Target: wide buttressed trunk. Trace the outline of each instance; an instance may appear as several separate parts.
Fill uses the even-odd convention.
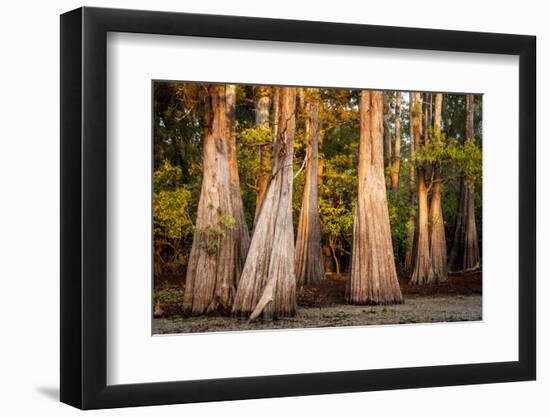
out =
[[[418,285],[431,283],[435,281],[435,277],[432,266],[430,252],[429,219],[428,192],[428,188],[426,182],[426,170],[423,163],[418,163],[416,168],[417,172],[418,208],[416,230],[417,234],[414,252],[414,264],[410,283],[414,285]],[[420,97],[420,93],[413,93],[412,109],[411,112],[412,118],[411,122],[412,140],[414,140],[416,149],[420,149],[420,138],[421,134],[420,129],[422,122],[421,114],[422,110],[422,102]],[[426,135],[424,138],[424,145],[426,145],[428,140]]]
[[[307,118],[308,132],[306,152],[305,181],[297,235],[295,254],[295,263],[297,284],[315,284],[324,279],[324,269],[321,242],[320,223],[318,209],[318,154],[319,132],[319,93],[317,89],[309,89],[308,94],[310,101],[306,107],[310,110]]]
[[[448,264],[450,271],[457,272],[472,272],[480,269],[480,255],[479,251],[477,230],[475,216],[475,192],[473,183],[467,178],[462,178],[461,182],[458,211],[457,217],[455,223],[455,231]],[[474,141],[474,95],[466,95],[466,114],[465,141]]]
[[[429,217],[430,227],[430,252],[433,270],[436,281],[441,282],[447,281],[448,274],[447,269],[447,252],[443,214],[441,196],[441,188],[442,176],[440,163],[436,162],[433,167],[434,175]],[[433,117],[433,138],[438,145],[441,141],[441,115],[443,95],[439,93],[435,95]]]
[[[238,167],[235,118],[236,118],[236,85],[227,85],[226,90],[227,130],[228,144],[230,177],[232,206],[233,210],[233,217],[235,222],[234,227],[236,231],[237,247],[238,255],[237,276],[239,276],[245,261],[250,243],[250,237],[245,217],[241,191]]]
[[[257,193],[255,213],[254,223],[256,223],[265,194],[267,189],[271,171],[272,147],[272,141],[266,141],[259,146],[259,169],[257,185]],[[261,86],[256,88],[255,99],[255,123],[256,127],[260,132],[262,138],[266,137],[269,130],[269,112],[271,103],[270,92],[270,87]]]
[[[254,230],[248,254],[238,286],[232,311],[235,316],[248,317],[251,321],[261,316],[266,320],[294,315],[296,310],[296,284],[294,262],[294,238],[292,216],[293,151],[295,128],[296,89],[284,87],[280,90],[279,105],[279,128],[275,144],[272,174]]]
[[[205,132],[203,148],[203,174],[201,192],[198,207],[195,233],[188,263],[183,304],[183,309],[188,313],[201,314],[217,310],[229,311],[233,302],[237,278],[236,262],[238,258],[232,204],[226,114],[225,85],[209,85],[205,106]]]
[[[360,96],[360,127],[358,193],[353,230],[353,242],[350,279],[347,294],[348,302],[355,304],[389,304],[402,302],[402,296],[397,277],[392,243],[387,201],[384,170],[383,133],[383,93],[379,91],[361,91]]]

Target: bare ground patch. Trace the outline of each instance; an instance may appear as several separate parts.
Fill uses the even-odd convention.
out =
[[[482,295],[448,295],[428,296],[411,295],[407,297],[404,304],[389,306],[359,306],[343,304],[320,307],[300,307],[295,317],[269,322],[256,321],[251,323],[224,316],[207,316],[189,317],[175,316],[167,318],[158,318],[153,320],[153,334],[160,334],[207,332],[306,328],[323,327],[356,326],[392,324],[446,322],[465,321],[474,321],[482,319]]]

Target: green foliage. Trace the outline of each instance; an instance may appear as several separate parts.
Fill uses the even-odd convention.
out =
[[[194,234],[203,234],[202,242],[207,253],[214,255],[219,252],[221,238],[235,227],[235,219],[217,211],[217,223],[201,231],[194,227],[202,182],[202,146],[204,134],[204,85],[197,83],[155,82],[153,106],[154,165],[153,188],[154,197],[153,212],[155,247],[155,274],[184,274]],[[434,167],[440,167],[442,175],[442,203],[447,239],[451,239],[456,216],[461,178],[465,178],[475,186],[475,202],[478,232],[481,237],[482,123],[482,96],[476,96],[474,100],[474,138],[464,139],[465,113],[465,96],[458,94],[444,94],[442,113],[442,133],[437,139],[431,130],[429,145],[421,144],[411,161],[410,152],[410,112],[421,112],[421,106],[410,109],[409,94],[401,92],[401,166],[398,190],[387,192],[388,209],[397,263],[402,263],[407,245],[410,216],[416,214],[416,204],[412,204],[408,184],[409,163],[424,164],[429,182]],[[322,174],[319,179],[319,199],[318,203],[323,247],[329,246],[339,259],[343,273],[347,269],[351,249],[355,203],[357,199],[357,177],[359,130],[358,93],[355,89],[320,89],[319,123],[322,134],[319,156]],[[267,149],[268,154],[274,139],[271,128],[255,128],[254,86],[238,86],[237,91],[236,123],[238,166],[244,210],[248,229],[252,230],[256,204],[258,179],[261,173],[260,160],[260,149]],[[305,170],[296,176],[306,157],[306,107],[302,108],[298,102],[294,148],[294,182],[292,203],[294,226],[297,227],[303,196]],[[395,110],[396,92],[387,92],[386,109],[387,123],[393,135],[395,126]],[[209,209],[217,210],[211,203]],[[412,199],[417,191],[415,185]]]
[[[181,303],[183,296],[183,290],[178,288],[170,287],[166,287],[156,292],[156,300],[160,302],[162,306],[163,305],[177,304]]]
[[[188,253],[185,249],[188,243],[192,240],[193,228],[193,223],[188,212],[189,205],[192,194],[186,186],[182,184],[181,168],[173,167],[169,161],[165,160],[158,170],[154,172],[153,181],[153,230],[155,242],[155,271],[158,275],[165,270],[165,266],[172,272],[181,271],[187,263]]]
[[[464,143],[460,143],[457,139],[447,139],[443,133],[438,142],[431,131],[431,139],[428,145],[422,145],[415,155],[414,162],[422,164],[431,164],[438,163],[442,166],[447,167],[456,175],[463,177],[474,183],[480,183],[482,174],[482,151],[478,144],[472,139],[467,139]]]
[[[464,177],[475,184],[480,184],[482,179],[482,152],[479,146],[473,141],[475,140],[468,138],[464,144],[460,144],[455,140],[450,143],[448,152],[451,160],[455,165],[460,175]]]

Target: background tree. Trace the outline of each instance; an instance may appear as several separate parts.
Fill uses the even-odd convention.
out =
[[[311,284],[320,282],[324,277],[324,269],[321,248],[321,238],[318,201],[318,156],[319,130],[319,89],[307,89],[308,101],[306,105],[307,111],[307,145],[305,163],[305,183],[302,196],[302,203],[299,220],[295,252],[296,268],[296,279],[298,284]]]
[[[257,220],[270,177],[272,152],[273,151],[269,123],[271,99],[270,96],[270,87],[258,86],[255,92],[255,124],[262,142],[259,147],[259,168],[257,184],[257,194],[255,215],[254,219]]]
[[[231,193],[231,199],[233,211],[233,217],[235,221],[236,241],[238,254],[237,277],[239,277],[246,258],[250,242],[250,238],[248,228],[246,223],[241,191],[238,166],[236,135],[236,112],[237,90],[235,85],[226,85],[227,131],[230,175]]]
[[[396,93],[395,106],[395,135],[393,145],[393,149],[391,153],[391,159],[390,178],[392,191],[394,192],[398,191],[400,169],[401,155],[401,92],[397,91]]]
[[[472,272],[480,269],[480,258],[475,213],[475,200],[474,179],[466,173],[461,179],[460,194],[453,241],[449,257],[449,269],[454,272]],[[474,129],[474,95],[467,95],[465,108],[466,114],[464,144],[465,149],[471,148],[475,148]]]
[[[296,88],[283,87],[280,91],[279,104],[279,130],[275,141],[272,174],[255,226],[247,258],[238,287],[232,311],[235,316],[248,317],[253,320],[261,316],[265,319],[270,319],[294,315],[296,308],[296,282],[294,264],[294,237],[292,216],[293,153],[296,119],[295,121]]]
[[[227,132],[225,86],[221,85],[209,85],[205,105],[204,118],[203,171],[201,195],[199,201],[195,231],[187,271],[183,307],[184,311],[194,314],[200,314],[220,309],[226,310],[230,309],[233,301],[237,279],[236,261],[238,257],[236,239],[235,223],[231,198],[231,187],[229,163],[229,150]]]
[[[421,162],[417,162],[416,166],[417,176],[417,192],[418,205],[417,224],[416,228],[417,232],[417,237],[414,252],[414,265],[410,282],[411,284],[415,285],[431,283],[435,280],[430,254],[430,250],[428,192],[428,187],[426,177],[426,168],[425,164]],[[421,133],[420,128],[422,124],[422,101],[420,93],[412,93],[412,108],[411,112],[412,122],[412,135],[415,145],[415,149],[419,149]],[[428,146],[429,135],[424,131],[424,142],[423,146]],[[426,105],[424,121],[429,117]],[[423,130],[427,130],[426,123]]]
[[[433,165],[432,184],[431,182],[432,194],[430,204],[429,222],[430,226],[430,255],[434,274],[436,281],[442,282],[447,281],[447,250],[445,234],[445,227],[443,217],[443,212],[441,202],[441,192],[442,182],[441,165],[437,158]],[[441,132],[441,117],[443,94],[435,94],[433,118],[433,144],[437,153],[442,148]]]
[[[408,202],[407,237],[407,241],[405,259],[405,268],[411,272],[415,261],[415,250],[417,234],[416,221],[416,216],[417,212],[416,207],[415,182],[415,164],[414,160],[416,151],[415,146],[415,138],[420,138],[420,122],[418,113],[415,115],[415,111],[418,112],[418,98],[411,92],[409,95],[409,114],[410,134],[409,147],[408,170]]]
[[[353,246],[348,296],[349,302],[356,304],[386,304],[403,302],[396,273],[387,203],[384,169],[383,140],[383,93],[379,91],[364,91],[360,93],[359,113],[360,117],[359,160],[358,175],[358,190],[353,231]]]

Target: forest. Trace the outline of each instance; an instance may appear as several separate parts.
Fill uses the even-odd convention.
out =
[[[197,83],[191,82],[153,81],[153,297],[154,333],[382,324],[481,320],[482,213],[482,95],[453,93]]]

